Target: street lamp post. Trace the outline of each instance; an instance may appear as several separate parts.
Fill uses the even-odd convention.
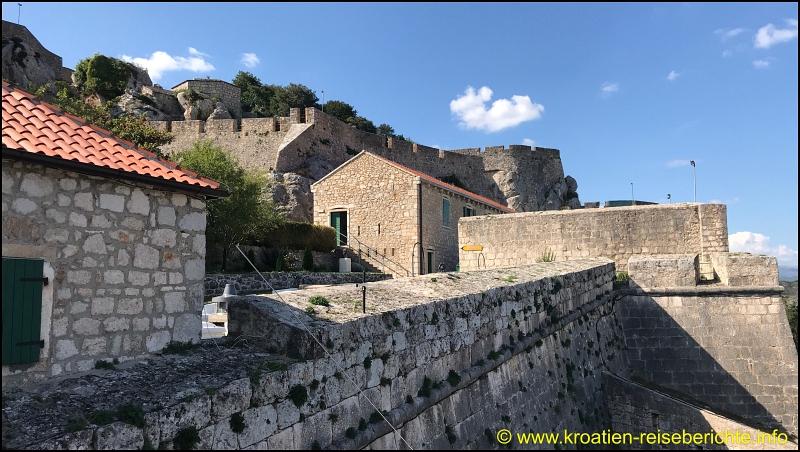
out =
[[[696,168],[695,161],[691,159],[690,163],[693,168],[694,180],[694,201],[696,204]]]
[[[324,112],[324,91],[325,90],[321,91],[322,95],[322,102],[321,107],[323,114]]]
[[[631,182],[632,198],[632,205],[635,205],[635,201],[634,190],[633,182]]]
[[[671,204],[671,194],[667,194],[668,199],[670,204]]]

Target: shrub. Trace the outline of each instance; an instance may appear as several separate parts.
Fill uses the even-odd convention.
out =
[[[145,424],[143,407],[141,405],[129,404],[118,406],[117,412],[117,416],[121,422],[143,428]]]
[[[309,246],[312,251],[329,252],[336,247],[336,233],[335,229],[329,226],[297,222],[286,221],[281,225],[256,239],[252,244],[275,248],[290,249],[304,249]]]
[[[243,432],[247,426],[244,417],[241,412],[237,412],[232,414],[229,423],[230,427],[233,432],[238,434]]]
[[[537,262],[551,262],[555,261],[555,254],[554,252],[550,250],[546,250],[541,254],[537,260]]]
[[[289,393],[289,397],[292,401],[298,408],[305,404],[308,399],[308,393],[306,388],[302,385],[295,385],[290,389]]]
[[[313,296],[309,298],[308,302],[313,305],[323,306],[328,307],[330,306],[330,302],[323,296]]]
[[[307,271],[313,271],[314,264],[312,251],[309,243],[307,243],[304,252],[302,263],[302,270]]]
[[[196,444],[200,442],[200,438],[196,427],[192,426],[183,429],[178,432],[173,440],[173,445],[176,450],[190,450],[194,448]]]
[[[277,258],[275,266],[275,271],[277,272],[281,272],[286,271],[286,266],[285,259],[283,254],[280,254]]]

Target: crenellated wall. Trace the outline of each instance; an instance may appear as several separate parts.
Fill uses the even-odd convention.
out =
[[[198,139],[208,139],[232,151],[246,167],[296,173],[315,181],[320,179],[361,151],[366,150],[415,170],[438,178],[455,177],[467,190],[501,203],[519,211],[556,210],[566,205],[578,207],[577,195],[566,181],[558,150],[519,145],[487,147],[482,153],[479,148],[445,151],[418,144],[361,131],[314,108],[302,110],[293,108],[287,118],[243,118],[236,124],[212,119],[200,125],[180,123],[189,121],[175,121],[165,127],[174,134],[174,142],[161,148],[168,154],[187,148]]]

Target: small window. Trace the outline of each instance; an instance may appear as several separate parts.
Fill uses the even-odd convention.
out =
[[[447,199],[443,199],[443,226],[448,227],[450,227],[450,201]]]
[[[463,215],[464,217],[475,216],[477,215],[477,211],[471,207],[469,206],[464,206],[463,211]]]

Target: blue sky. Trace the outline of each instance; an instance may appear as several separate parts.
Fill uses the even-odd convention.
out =
[[[148,67],[154,82],[169,88],[190,77],[208,77],[231,81],[239,70],[251,71],[266,84],[304,83],[326,100],[344,100],[376,124],[387,123],[416,142],[445,149],[528,143],[560,149],[565,172],[578,180],[581,201],[630,200],[632,186],[636,199],[665,203],[693,201],[693,173],[689,161],[696,161],[698,202],[726,202],[732,249],[777,255],[781,265],[797,266],[798,232],[798,90],[797,3],[761,4],[235,4],[22,3],[21,21],[48,49],[61,56],[68,67],[95,53],[132,59]],[[14,21],[19,13],[17,3],[3,3],[3,19]]]

